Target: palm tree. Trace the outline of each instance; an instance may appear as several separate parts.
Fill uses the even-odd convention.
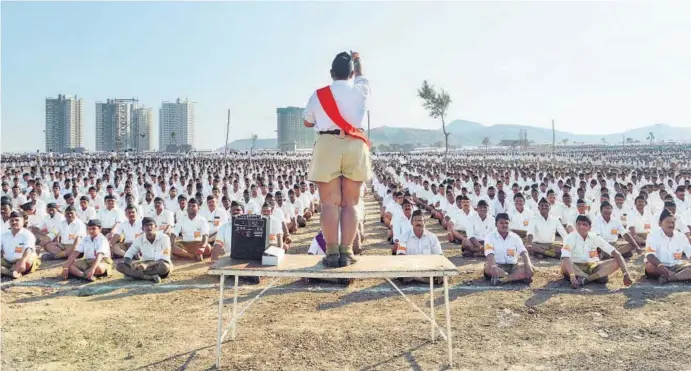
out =
[[[654,134],[652,133],[654,132],[649,132],[649,133],[646,139],[650,141],[650,142],[651,147],[655,138]]]
[[[562,138],[562,142],[564,146],[566,145],[569,140],[568,138],[564,138],[563,140]]]
[[[482,143],[486,148],[487,151],[488,149],[488,147],[490,143],[490,137],[486,136],[485,138],[484,136]]]

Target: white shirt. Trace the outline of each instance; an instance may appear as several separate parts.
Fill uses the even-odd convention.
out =
[[[536,215],[530,210],[524,207],[522,214],[515,209],[516,208],[512,208],[509,212],[510,224],[509,226],[511,230],[527,231],[529,224],[530,220]]]
[[[449,214],[450,219],[454,224],[454,229],[460,231],[469,231],[470,227],[470,219],[473,215],[478,214],[474,211],[470,210],[467,215],[462,209],[452,210]]]
[[[613,243],[617,241],[620,235],[624,236],[623,235],[627,232],[620,220],[615,218],[611,215],[609,222],[605,221],[602,215],[598,215],[598,216],[594,218],[591,231],[595,233],[601,237],[609,243]]]
[[[575,263],[599,262],[600,261],[597,249],[599,248],[604,252],[611,255],[615,248],[602,238],[593,232],[589,232],[585,239],[575,230],[564,239],[564,244],[561,250],[561,258],[570,258]]]
[[[495,262],[498,264],[517,264],[520,254],[527,251],[520,237],[516,233],[510,232],[510,230],[505,240],[496,229],[484,239],[484,253],[486,257],[494,253]]]
[[[229,254],[231,250],[232,242],[232,218],[229,218],[226,223],[222,224],[218,230],[214,243],[218,243],[223,246],[225,252]]]
[[[168,226],[175,226],[174,213],[170,210],[164,209],[159,215],[155,209],[151,215],[154,219],[156,223],[158,230],[164,230]]]
[[[72,223],[68,224],[67,220],[63,220],[61,224],[59,229],[60,243],[65,244],[73,244],[77,237],[85,237],[87,233],[86,227],[85,223],[80,220],[76,218]]]
[[[527,234],[533,236],[533,242],[540,243],[554,243],[555,239],[555,233],[558,233],[563,238],[567,237],[567,233],[558,218],[557,218],[549,214],[546,220],[541,214],[537,214],[530,220],[529,224]]]
[[[97,254],[101,253],[105,257],[111,257],[110,247],[107,240],[103,234],[99,234],[96,238],[92,239],[92,237],[88,235],[81,240],[80,244],[76,247],[75,251],[79,252],[84,254],[84,258],[88,260],[92,260],[96,258]]]
[[[469,227],[467,230],[467,236],[472,239],[473,237],[479,241],[483,241],[495,228],[495,220],[490,215],[486,215],[485,219],[483,221],[477,212],[469,218]]]
[[[363,76],[359,76],[354,78],[352,86],[347,80],[335,80],[330,86],[331,91],[336,102],[341,116],[350,124],[356,128],[362,128],[362,124],[367,108],[367,100],[370,94],[370,88],[368,79]],[[315,124],[315,130],[322,131],[337,130],[339,128],[327,115],[321,105],[315,91],[309,99],[303,114],[303,119],[308,122]]]
[[[646,257],[649,255],[654,255],[661,263],[667,267],[671,267],[682,263],[682,253],[685,253],[687,257],[691,256],[691,246],[687,238],[681,233],[675,230],[672,237],[668,237],[661,228],[655,228],[648,236],[646,242]]]
[[[61,223],[65,220],[64,216],[58,212],[55,212],[53,216],[47,215],[44,218],[41,228],[47,230],[48,234],[46,235],[52,240],[58,235]]]
[[[412,231],[411,218],[407,218],[404,213],[396,215],[392,220],[393,241],[400,240],[404,237],[408,235],[406,234]]]
[[[287,223],[290,223],[293,218],[295,218],[295,212],[293,207],[291,203],[286,201],[283,201],[283,205],[280,207],[284,214],[285,219],[283,220]]]
[[[145,233],[135,239],[132,243],[123,257],[132,259],[141,251],[141,261],[156,261],[163,260],[171,263],[171,246],[170,237],[161,232],[156,231],[155,234],[155,238],[153,242],[149,241]]]
[[[621,209],[615,204],[614,204],[612,208],[612,217],[617,219],[621,221],[625,228],[627,226],[628,216],[632,211],[628,206],[624,204]]]
[[[119,208],[115,207],[109,210],[105,207],[100,209],[97,213],[96,219],[99,219],[102,224],[102,228],[113,228],[115,224],[119,223],[123,223],[127,220],[125,215],[123,211]],[[115,230],[111,233],[116,233],[119,231]]]
[[[131,243],[137,238],[143,234],[142,228],[141,219],[136,219],[133,224],[128,220],[120,224],[121,233],[124,237],[124,243]]]
[[[503,206],[500,202],[497,197],[490,205],[491,207],[489,211],[489,214],[495,216],[499,214],[500,213],[507,213],[511,210],[511,206],[509,201],[505,199]]]
[[[644,208],[644,213],[639,213],[637,209],[633,209],[627,216],[627,226],[630,228],[634,226],[636,233],[649,233],[653,227],[658,225],[653,223],[653,216],[652,212],[648,209]]]
[[[86,223],[90,220],[96,218],[96,212],[94,208],[88,205],[86,209],[82,209],[81,206],[79,206],[75,208],[78,219],[84,223]]]
[[[36,239],[32,232],[24,228],[23,228],[18,231],[16,235],[13,235],[11,230],[4,232],[0,238],[1,240],[1,247],[4,259],[11,263],[13,263],[21,259],[26,250],[31,250],[35,251],[35,247]]]
[[[219,227],[227,221],[229,217],[227,212],[222,208],[216,207],[213,212],[208,209],[203,210],[199,213],[209,224],[209,235],[217,232]]]
[[[396,255],[441,255],[442,253],[441,245],[436,235],[426,229],[423,232],[423,233],[419,239],[416,234],[411,230],[407,238],[405,238],[405,243],[401,243]]]
[[[188,215],[184,215],[180,221],[176,225],[174,231],[174,235],[180,235],[182,232],[182,241],[184,242],[201,241],[204,235],[209,235],[209,226],[206,219],[197,214],[194,219],[190,219]]]

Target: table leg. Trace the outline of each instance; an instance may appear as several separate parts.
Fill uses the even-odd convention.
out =
[[[220,371],[221,355],[222,334],[223,330],[223,300],[225,275],[222,274],[220,275],[219,292],[218,322],[217,344],[216,351],[216,369]]]
[[[237,314],[237,300],[238,296],[239,276],[235,274],[234,279],[234,289],[233,310],[233,319],[235,319]],[[235,341],[236,333],[236,327],[237,321],[234,321],[232,325],[231,339]]]
[[[433,320],[435,319],[434,300],[434,277],[430,277],[430,316]],[[435,340],[435,327],[434,322],[431,322],[431,341],[434,342]]]
[[[450,311],[449,299],[448,288],[448,277],[444,275],[443,279],[444,291],[445,302],[447,335],[448,349],[449,363],[449,367],[453,367],[452,344],[451,322]]]

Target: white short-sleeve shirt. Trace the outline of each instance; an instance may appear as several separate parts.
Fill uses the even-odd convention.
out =
[[[485,257],[494,254],[496,264],[517,264],[520,254],[527,251],[520,237],[516,234],[512,232],[509,232],[506,238],[504,238],[495,230],[487,236],[484,241],[484,251]]]
[[[32,232],[22,227],[15,236],[11,230],[4,232],[1,237],[2,250],[4,259],[11,263],[13,263],[21,259],[25,251],[30,249],[35,251],[35,245],[36,239]]]
[[[79,252],[84,254],[84,258],[88,260],[92,260],[96,258],[97,254],[101,253],[105,257],[111,257],[110,247],[107,240],[103,234],[99,234],[97,237],[92,239],[92,237],[88,235],[81,240],[80,244],[76,247],[75,251]]]
[[[691,245],[685,235],[675,230],[672,237],[667,236],[661,228],[655,228],[648,236],[646,242],[646,257],[649,255],[653,255],[658,258],[663,265],[670,267],[682,263],[682,254],[685,253],[687,257],[691,256]]]
[[[600,261],[597,249],[599,248],[606,253],[611,255],[615,248],[594,232],[590,231],[585,239],[576,231],[574,231],[565,238],[561,253],[561,258],[570,258],[575,263],[581,263],[598,262]]]
[[[370,88],[368,79],[363,76],[355,77],[352,84],[346,80],[335,80],[330,86],[330,88],[342,117],[355,128],[362,128],[362,124],[367,108],[367,100],[370,94]],[[315,124],[315,129],[319,131],[326,131],[340,129],[328,116],[322,107],[315,91],[311,96],[303,113],[303,119],[308,122]]]
[[[615,218],[611,216],[609,221],[605,221],[602,215],[598,215],[593,221],[591,231],[602,237],[606,241],[609,243],[613,243],[617,241],[620,235],[624,236],[623,235],[627,232],[620,220]]]
[[[128,220],[120,224],[121,233],[124,237],[124,243],[131,243],[137,238],[143,234],[142,228],[141,219],[136,219],[134,223],[132,223]]]
[[[171,246],[170,237],[159,231],[157,231],[153,242],[149,241],[145,234],[143,234],[136,238],[128,249],[125,255],[125,258],[134,258],[137,254],[141,252],[141,261],[154,261],[163,260],[171,263]]]
[[[72,223],[68,223],[66,219],[61,223],[59,231],[60,243],[65,244],[73,244],[77,237],[85,237],[87,233],[86,227],[85,223],[80,220],[75,218]]]
[[[411,230],[408,235],[403,246],[403,249],[399,248],[397,252],[398,255],[441,255],[442,253],[441,245],[436,235],[425,228],[420,238]]]
[[[475,213],[469,220],[469,227],[467,230],[467,234],[469,238],[475,238],[479,241],[483,241],[490,233],[496,229],[495,224],[495,219],[488,214],[483,221],[479,214]]]
[[[197,214],[194,219],[190,219],[188,215],[184,215],[177,223],[174,232],[176,236],[182,233],[182,241],[184,242],[201,241],[204,235],[209,235],[209,226],[206,219]]]

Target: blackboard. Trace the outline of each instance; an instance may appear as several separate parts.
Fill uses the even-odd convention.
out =
[[[270,218],[264,217],[260,215],[238,215],[232,218],[232,235],[231,258],[236,259],[240,259],[261,260],[264,252],[269,246],[269,242],[268,233],[270,229]]]

